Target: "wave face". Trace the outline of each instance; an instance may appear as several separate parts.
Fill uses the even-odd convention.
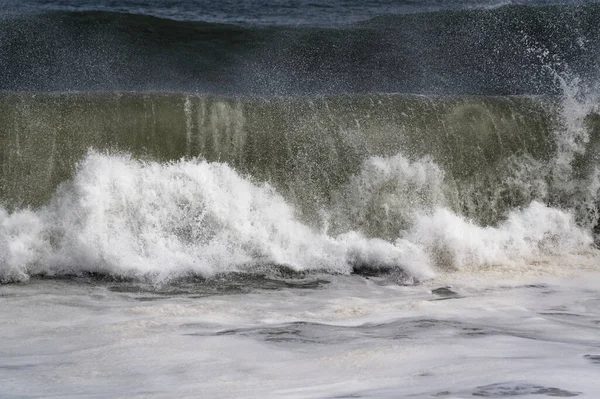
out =
[[[209,22],[181,21],[105,11],[58,12],[5,16],[0,23],[0,90],[23,91],[146,91],[151,90],[224,94],[280,95],[338,93],[393,92],[502,95],[513,94],[558,94],[561,90],[552,70],[595,79],[598,55],[600,4],[583,5],[560,5],[540,7],[513,5],[484,9],[443,10],[425,13],[379,16],[363,22],[330,27],[229,25]]]
[[[76,163],[82,160],[90,147],[100,151],[117,150],[159,161],[200,156],[211,162],[224,162],[259,181],[268,181],[281,192],[288,194],[303,213],[310,215],[315,204],[325,205],[339,195],[350,201],[361,202],[365,198],[351,198],[368,181],[374,191],[392,183],[391,178],[419,180],[410,176],[409,167],[393,159],[398,153],[417,163],[430,182],[445,181],[444,187],[436,185],[421,194],[410,191],[405,195],[419,195],[432,203],[446,202],[469,217],[484,223],[492,223],[506,210],[545,196],[554,188],[542,177],[557,149],[555,130],[561,129],[560,104],[551,98],[481,97],[449,98],[397,95],[340,96],[324,98],[270,99],[247,99],[175,94],[83,94],[7,94],[0,97],[3,160],[1,194],[7,207],[40,206],[50,199],[59,183],[74,175]],[[377,181],[377,173],[393,168],[386,180]],[[596,137],[593,115],[590,119],[592,136]],[[593,157],[581,159],[582,167]],[[418,196],[404,201],[415,202]]]
[[[403,280],[421,280],[443,270],[469,270],[496,265],[500,268],[526,267],[547,258],[566,256],[597,256],[592,242],[598,230],[600,177],[600,124],[596,99],[573,94],[562,97],[450,97],[398,95],[353,95],[305,98],[236,98],[181,94],[80,94],[5,94],[0,97],[0,199],[0,278],[4,281],[20,281],[36,275],[105,274],[121,277],[149,277],[157,283],[192,274],[207,277],[228,273],[262,273],[282,267],[297,272],[318,271],[332,273],[395,271]]]

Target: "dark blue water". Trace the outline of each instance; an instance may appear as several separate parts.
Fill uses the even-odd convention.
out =
[[[9,1],[0,2],[0,91],[160,91],[262,96],[316,95],[350,93],[407,93],[453,95],[493,95],[556,94],[560,92],[559,76],[576,76],[591,83],[596,81],[600,42],[600,4],[592,2],[558,2],[543,0],[522,3],[487,0],[442,1],[438,0],[387,2],[379,0],[328,1],[324,0],[246,1],[238,0],[220,1],[198,0],[166,1]]]
[[[583,4],[587,1],[533,0],[510,1],[504,0],[406,0],[396,1],[374,0],[200,0],[152,0],[148,1],[86,0],[5,0],[0,3],[5,12],[18,13],[31,13],[53,11],[103,11],[147,15],[170,19],[235,24],[286,25],[311,25],[326,26],[360,21],[383,15],[470,9],[488,9],[510,4],[536,5],[540,6],[556,4]]]

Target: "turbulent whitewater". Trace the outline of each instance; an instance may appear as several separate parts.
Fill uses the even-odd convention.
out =
[[[312,98],[233,98],[183,94],[38,94],[3,94],[0,135],[3,144],[0,193],[4,206],[0,214],[0,269],[3,282],[27,280],[30,276],[59,276],[91,273],[122,278],[144,278],[159,284],[187,276],[211,277],[233,273],[278,275],[284,268],[291,272],[358,273],[392,273],[405,282],[427,280],[438,271],[486,268],[527,271],[531,264],[560,259],[597,257],[594,241],[598,230],[600,135],[596,102],[573,97],[449,97],[402,95],[353,95]]]

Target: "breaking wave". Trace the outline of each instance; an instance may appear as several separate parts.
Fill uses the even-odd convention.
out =
[[[361,268],[399,271],[411,282],[433,277],[433,270],[455,269],[470,266],[524,262],[546,256],[592,253],[592,236],[576,224],[572,214],[534,202],[524,209],[509,212],[507,219],[496,227],[479,227],[437,204],[424,202],[419,204],[420,212],[405,216],[412,221],[394,242],[365,236],[359,228],[335,236],[299,221],[292,206],[268,184],[258,184],[240,175],[227,165],[199,160],[183,160],[164,164],[138,161],[126,155],[103,155],[91,151],[82,161],[74,178],[61,186],[49,203],[36,211],[0,212],[0,275],[3,281],[21,281],[36,275],[75,275],[85,273],[107,274],[116,277],[151,278],[156,284],[191,274],[207,277],[233,272],[258,273],[271,266],[285,267],[297,272],[310,271],[347,274]],[[389,159],[380,158],[366,162],[363,173],[372,173],[372,163],[385,164],[398,181],[404,181],[416,197],[427,196],[442,185],[440,170],[430,162],[411,163],[399,155]],[[395,205],[401,207],[406,198],[406,190],[399,189]],[[383,207],[390,204],[385,199],[378,204]],[[367,209],[357,204],[357,213]]]
[[[32,276],[65,276],[91,273],[121,278],[144,278],[158,284],[189,276],[213,277],[234,273],[258,275],[282,269],[294,273],[390,273],[406,283],[427,279],[439,272],[509,270],[525,273],[534,265],[547,264],[547,272],[555,272],[561,260],[576,257],[596,262],[600,212],[600,134],[597,97],[578,89],[578,81],[563,82],[563,97],[451,97],[385,94],[284,98],[221,97],[184,94],[133,93],[3,94],[0,98],[0,155],[0,279],[5,282],[26,280]]]

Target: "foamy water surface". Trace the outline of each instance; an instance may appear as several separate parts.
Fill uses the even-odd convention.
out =
[[[452,273],[420,286],[404,287],[375,278],[331,277],[311,286],[202,297],[200,290],[147,291],[141,286],[115,282],[86,284],[84,280],[33,281],[26,285],[5,285],[0,287],[3,312],[12,316],[0,321],[0,376],[3,397],[286,397],[290,398],[369,397],[465,398],[474,396],[495,397],[567,397],[596,398],[600,393],[598,378],[600,351],[600,276],[596,273],[577,278],[484,276],[480,274]]]

